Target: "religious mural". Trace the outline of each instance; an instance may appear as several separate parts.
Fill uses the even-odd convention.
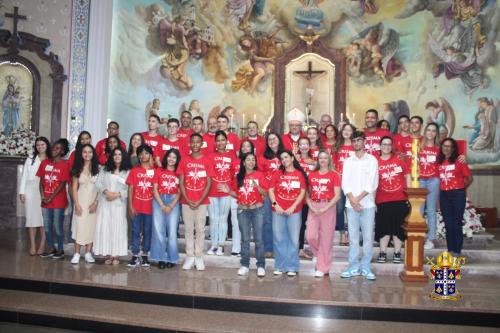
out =
[[[146,129],[145,113],[155,112],[162,118],[177,117],[182,110],[189,109],[205,118],[219,113],[227,105],[233,105],[237,111],[231,115],[231,126],[238,132],[245,120],[256,119],[263,129],[273,116],[273,60],[298,41],[308,28],[312,29],[328,47],[342,50],[347,59],[348,83],[347,109],[342,115],[358,126],[363,126],[364,110],[375,107],[394,129],[398,117],[403,114],[418,115],[425,120],[439,123],[440,135],[466,140],[468,144],[467,158],[472,165],[500,165],[500,136],[497,137],[500,88],[498,54],[500,7],[496,0],[286,0],[132,0],[114,2],[110,92],[108,118],[121,121],[123,137]],[[326,98],[316,94],[313,98]]]

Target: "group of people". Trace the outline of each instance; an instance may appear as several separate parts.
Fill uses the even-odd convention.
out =
[[[256,121],[248,121],[246,137],[242,138],[228,130],[229,119],[223,114],[207,120],[207,131],[202,117],[192,117],[189,111],[182,112],[180,119],[168,119],[166,136],[159,135],[160,119],[153,113],[149,118],[147,132],[132,134],[127,147],[119,137],[119,124],[113,121],[108,124],[106,137],[93,146],[91,135],[87,130],[80,133],[74,150],[65,161],[69,150],[67,139],[60,139],[52,144],[44,137],[37,137],[33,155],[26,160],[20,190],[21,201],[28,207],[26,221],[31,240],[30,254],[59,259],[64,257],[63,213],[68,205],[67,187],[72,208],[71,237],[75,243],[75,251],[70,263],[79,264],[81,247],[85,247],[84,261],[94,262],[93,254],[105,257],[105,264],[120,264],[119,258],[127,255],[130,242],[132,256],[127,266],[150,266],[150,259],[161,269],[174,267],[179,262],[178,229],[180,220],[184,222],[186,254],[182,269],[205,270],[204,255],[224,255],[224,244],[227,238],[229,215],[232,228],[231,255],[242,257],[238,275],[249,274],[251,239],[255,245],[257,276],[266,276],[265,259],[275,256],[274,275],[295,276],[299,270],[299,256],[308,256],[303,247],[306,239],[315,263],[315,276],[319,278],[330,273],[335,229],[341,232],[340,244],[349,245],[349,266],[340,276],[346,278],[361,275],[372,281],[377,278],[371,268],[374,239],[381,245],[377,262],[387,262],[387,248],[392,237],[394,249],[393,262],[401,262],[401,250],[405,235],[402,227],[410,208],[405,190],[409,185],[413,141],[418,138],[419,184],[429,190],[423,212],[429,228],[425,248],[434,248],[436,236],[436,212],[438,201],[445,222],[448,251],[455,255],[460,254],[462,247],[462,218],[465,207],[465,190],[472,180],[471,173],[453,138],[440,141],[438,124],[427,123],[422,134],[423,120],[419,116],[399,118],[397,135],[380,126],[377,110],[366,110],[364,131],[349,123],[333,124],[330,116],[322,115],[319,128],[309,127],[304,131],[304,114],[296,108],[287,113],[288,132],[282,136],[270,130],[261,137]],[[205,228],[207,215],[210,227],[210,248],[205,252]],[[41,234],[41,241],[36,245],[36,230]]]

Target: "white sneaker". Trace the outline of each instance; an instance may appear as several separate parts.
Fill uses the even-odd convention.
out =
[[[196,268],[198,271],[202,271],[206,269],[205,268],[203,257],[197,257],[193,260],[195,260],[195,264]]]
[[[283,272],[279,270],[275,270],[273,273],[274,275],[279,276],[283,274]]]
[[[224,250],[222,246],[219,246],[217,249],[216,253],[214,253],[218,256],[223,256],[224,254]]]
[[[433,241],[428,239],[428,241],[427,239],[424,245],[424,249],[429,250],[434,248],[435,246],[433,242]]]
[[[262,267],[258,267],[257,272],[257,276],[260,277],[264,277],[266,274],[266,272],[264,268]]]
[[[249,268],[244,266],[241,266],[238,271],[237,274],[240,276],[246,276],[248,274],[249,270]]]
[[[95,260],[90,252],[87,252],[85,255],[85,261],[88,263],[95,263]]]
[[[192,269],[194,265],[195,259],[194,257],[186,257],[185,261],[182,268],[184,269],[182,270],[188,270]]]
[[[324,273],[320,271],[316,271],[314,275],[316,278],[321,278],[325,276],[325,275]]]
[[[70,262],[72,263],[70,264],[78,264],[80,260],[80,255],[79,253],[75,253],[72,258]]]
[[[216,250],[217,250],[217,247],[216,246],[212,246],[207,252],[208,255],[214,255]]]
[[[292,277],[296,276],[297,274],[297,273],[293,271],[289,271],[288,273],[287,271],[287,276]]]

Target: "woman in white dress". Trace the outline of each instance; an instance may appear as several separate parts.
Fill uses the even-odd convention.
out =
[[[95,233],[94,252],[97,255],[101,255],[106,256],[105,264],[119,265],[119,261],[118,257],[127,255],[128,248],[127,229],[127,200],[128,186],[124,183],[131,168],[130,161],[128,154],[119,148],[115,148],[111,153],[103,169],[100,173],[97,180],[97,187],[99,194],[99,200],[97,212],[97,217]]]
[[[73,264],[78,264],[80,259],[80,252],[81,246],[86,246],[85,261],[89,263],[94,263],[95,261],[91,254],[95,233],[96,213],[98,201],[96,182],[99,171],[98,159],[93,146],[89,144],[85,144],[75,155],[74,165],[71,171],[72,179],[72,195],[74,202],[74,207],[72,223],[72,235],[75,242],[75,252],[71,262]]]
[[[50,144],[47,138],[43,137],[38,137],[35,141],[35,146],[33,156],[26,159],[23,169],[19,193],[21,202],[25,204],[26,210],[26,226],[29,230],[30,244],[30,255],[40,254],[44,252],[45,243],[46,239],[43,222],[41,204],[41,199],[39,189],[39,177],[36,176],[37,171],[41,163],[41,161],[51,157],[51,151]],[[38,229],[40,232],[40,244],[37,252],[36,239],[36,234]]]

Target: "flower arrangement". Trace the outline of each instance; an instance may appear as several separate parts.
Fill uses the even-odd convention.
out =
[[[466,201],[466,206],[463,217],[462,224],[463,236],[470,238],[474,234],[484,230],[481,221],[481,214],[477,213],[475,207],[468,198]],[[437,210],[437,237],[440,239],[446,239],[446,231],[444,221],[441,212]]]
[[[36,138],[36,133],[28,129],[21,127],[9,133],[6,133],[0,130],[0,155],[5,156],[30,156],[33,152],[34,143]]]

